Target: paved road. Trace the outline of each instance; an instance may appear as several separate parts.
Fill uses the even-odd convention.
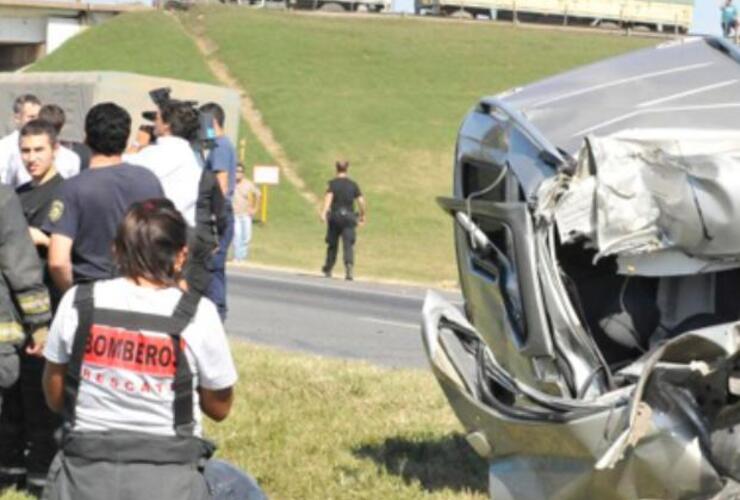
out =
[[[229,315],[226,325],[228,333],[257,343],[333,357],[366,360],[375,364],[392,367],[426,368],[427,364],[420,337],[420,314],[426,289],[420,287],[400,286],[339,280],[300,274],[249,269],[245,271],[231,269],[228,273],[228,287]],[[455,303],[461,302],[460,294],[451,292],[440,292]]]

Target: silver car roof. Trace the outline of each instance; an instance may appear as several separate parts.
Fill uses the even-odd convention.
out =
[[[640,50],[585,66],[500,95],[503,101],[520,112],[556,146],[572,154],[578,150],[587,134],[605,135],[629,128],[655,128],[740,129],[740,53],[724,41],[711,38],[688,38]]]

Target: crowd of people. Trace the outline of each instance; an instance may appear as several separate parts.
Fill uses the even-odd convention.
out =
[[[219,422],[229,415],[237,376],[222,324],[227,315],[225,261],[235,230],[245,233],[243,216],[252,217],[255,205],[233,207],[232,196],[250,189],[238,178],[237,155],[224,130],[224,111],[216,102],[200,106],[168,98],[159,103],[153,127],[139,129],[134,143],[129,144],[132,120],[128,112],[113,102],[96,104],[85,114],[83,143],[60,141],[65,119],[63,108],[24,94],[15,99],[12,111],[17,129],[0,141],[0,432],[0,486],[20,486],[49,499],[99,499],[116,490],[119,498],[264,498],[257,484],[247,475],[212,457],[214,445],[202,437],[201,413]],[[236,256],[247,257],[242,236]]]

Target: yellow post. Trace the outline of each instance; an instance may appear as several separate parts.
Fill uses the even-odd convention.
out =
[[[268,187],[265,183],[261,187],[261,214],[260,219],[262,223],[267,223],[267,211],[268,191]]]
[[[245,162],[246,152],[246,139],[242,138],[240,141],[240,149],[239,147],[240,152],[239,157],[240,155],[240,160],[243,164]]]

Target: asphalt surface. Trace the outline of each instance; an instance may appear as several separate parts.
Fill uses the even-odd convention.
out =
[[[420,332],[421,311],[426,289],[421,287],[380,284],[357,281],[350,282],[313,275],[250,269],[242,270],[229,269],[227,278],[229,315],[226,324],[227,333],[257,343],[294,351],[301,351],[328,357],[363,360],[386,367],[425,368],[429,365],[423,350]],[[460,293],[436,290],[454,303],[462,303]]]

